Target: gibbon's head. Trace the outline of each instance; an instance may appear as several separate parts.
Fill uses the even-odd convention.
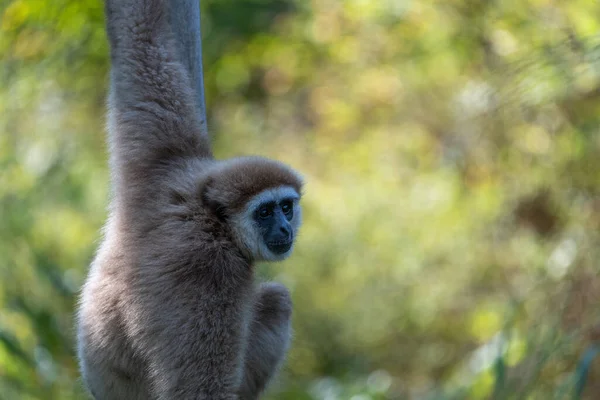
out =
[[[212,171],[203,191],[203,200],[220,218],[228,222],[232,230],[234,238],[241,250],[251,259],[257,261],[277,261],[285,259],[291,254],[301,221],[302,214],[299,202],[301,196],[302,180],[298,173],[289,167],[276,161],[257,157],[248,157],[223,161]]]

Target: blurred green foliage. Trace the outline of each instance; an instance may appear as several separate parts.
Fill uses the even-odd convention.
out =
[[[260,275],[285,282],[293,292],[295,341],[281,377],[269,392],[272,399],[594,399],[600,397],[600,371],[594,358],[600,336],[599,279],[600,221],[600,70],[599,3],[586,0],[379,0],[202,0],[208,120],[218,157],[257,153],[285,161],[305,173],[305,224],[295,255],[282,265],[261,265]],[[104,102],[107,87],[108,49],[104,34],[102,3],[98,0],[3,0],[0,11],[0,399],[84,399],[74,356],[73,312],[79,288],[99,238],[109,196],[106,147],[104,141]]]

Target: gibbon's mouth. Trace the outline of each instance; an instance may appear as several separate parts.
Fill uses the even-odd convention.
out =
[[[272,252],[276,254],[283,254],[290,250],[292,246],[293,242],[293,240],[288,240],[286,241],[271,241],[266,243],[268,249]]]

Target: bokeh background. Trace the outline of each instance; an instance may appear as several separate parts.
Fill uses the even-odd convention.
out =
[[[218,157],[258,154],[279,159],[302,171],[306,179],[305,224],[294,256],[283,264],[260,266],[260,276],[285,282],[293,292],[295,340],[282,375],[269,391],[268,399],[600,399],[600,360],[594,360],[600,335],[600,197],[600,3],[587,0],[203,0],[204,65],[210,130]],[[100,0],[2,0],[0,12],[0,399],[84,399],[74,355],[73,315],[78,291],[99,240],[109,198],[104,122],[109,62],[103,23],[103,6]]]

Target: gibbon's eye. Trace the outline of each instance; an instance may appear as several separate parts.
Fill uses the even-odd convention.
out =
[[[265,219],[271,216],[272,214],[272,208],[267,206],[261,206],[258,211],[258,215],[261,219]]]
[[[284,200],[281,204],[281,208],[284,214],[288,215],[291,211],[292,211],[293,207],[292,201],[288,200]]]

